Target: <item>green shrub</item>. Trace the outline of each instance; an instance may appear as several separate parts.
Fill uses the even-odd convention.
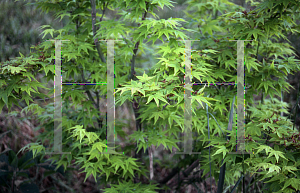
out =
[[[236,132],[232,128],[235,104],[236,86],[226,87],[194,85],[192,97],[193,125],[192,131],[200,135],[194,135],[193,139],[199,141],[193,148],[194,152],[201,152],[201,155],[193,154],[179,162],[178,167],[186,167],[198,158],[204,171],[202,177],[209,172],[219,182],[218,192],[222,192],[226,186],[238,185],[242,177],[249,172],[256,175],[255,182],[264,181],[264,192],[291,192],[299,190],[298,153],[291,150],[298,147],[299,132],[293,129],[290,119],[284,120],[280,115],[281,110],[286,113],[287,104],[280,102],[273,97],[283,90],[287,91],[290,85],[285,81],[287,74],[299,70],[299,61],[294,58],[292,49],[289,44],[277,43],[278,37],[284,38],[284,32],[298,32],[295,28],[291,14],[300,8],[296,1],[276,1],[252,2],[256,9],[249,12],[227,1],[219,5],[215,2],[187,1],[189,8],[198,8],[195,12],[189,15],[191,22],[187,22],[181,18],[170,18],[166,20],[147,18],[157,6],[172,6],[171,1],[111,1],[107,4],[100,1],[55,1],[43,0],[36,3],[41,9],[56,11],[58,17],[70,17],[68,25],[57,31],[49,26],[43,26],[43,35],[49,34],[57,39],[71,40],[63,44],[62,53],[62,73],[64,82],[106,82],[106,43],[97,43],[92,36],[102,39],[122,39],[115,42],[115,70],[116,104],[131,103],[136,117],[138,130],[129,136],[130,141],[137,144],[137,151],[161,144],[172,152],[172,147],[179,149],[176,143],[181,141],[177,134],[184,131],[184,84],[185,66],[184,45],[175,40],[202,39],[197,48],[192,48],[192,82],[236,82],[236,42],[227,38],[238,40],[244,39],[253,41],[245,42],[245,77],[247,90],[245,95],[246,119],[246,151],[255,153],[246,155],[242,154],[228,154],[235,151],[236,143]],[[61,166],[67,169],[73,159],[84,170],[87,179],[92,173],[96,181],[99,176],[102,183],[110,183],[112,188],[106,188],[104,192],[117,192],[126,187],[126,192],[152,192],[165,184],[141,185],[129,181],[138,179],[137,175],[147,177],[148,170],[139,159],[130,157],[128,150],[121,154],[102,154],[107,146],[105,142],[104,117],[101,117],[99,95],[106,95],[106,87],[97,85],[73,86],[64,87],[62,96],[63,106],[70,108],[64,111],[62,126],[63,130],[63,152],[72,152],[66,155],[53,155],[49,159],[57,162],[57,169]],[[48,81],[54,76],[54,44],[48,40],[34,47],[36,51],[28,57],[22,56],[14,60],[5,62],[2,69],[0,86],[3,91],[1,94],[0,107],[12,105],[24,100],[28,106],[26,110],[34,110],[45,127],[49,136],[40,136],[41,142],[47,138],[53,143],[53,123],[51,103],[44,107],[36,105],[31,97],[45,98],[45,94],[37,92],[38,88],[44,88],[43,84],[34,80],[39,70],[43,72]],[[134,64],[141,64],[137,53],[138,49],[150,48],[142,42],[146,39],[155,43],[159,38],[163,43],[158,46],[158,62],[145,73]],[[117,21],[100,16],[100,22],[92,22],[91,9],[118,9],[122,17]],[[256,105],[252,95],[260,93],[271,98],[267,100],[263,98],[263,103]],[[121,122],[115,126],[116,135],[124,135]],[[43,146],[29,146],[36,154],[43,153]],[[185,35],[184,31],[195,33],[191,38]],[[128,24],[134,21],[139,23],[138,28]],[[180,22],[186,22],[185,28],[181,27]],[[88,127],[94,127],[94,131],[88,131]],[[122,151],[119,147],[111,152]],[[223,14],[218,17],[217,10]],[[224,136],[228,132],[230,139]],[[227,168],[221,166],[226,163]]]

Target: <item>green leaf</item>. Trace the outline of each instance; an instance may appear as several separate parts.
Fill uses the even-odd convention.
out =
[[[180,117],[177,115],[176,116],[176,112],[170,112],[169,116],[168,117],[169,126],[172,127],[173,121],[176,120],[178,121]]]
[[[268,158],[273,155],[275,155],[275,157],[278,163],[279,156],[287,160],[283,155],[283,152],[279,151],[272,150],[269,155]]]
[[[34,102],[31,96],[29,95],[23,95],[22,99],[25,100],[26,104],[29,105],[29,100],[33,102]]]
[[[82,52],[80,51],[83,50],[89,55],[88,51],[86,50],[88,49],[94,51],[95,51],[91,45],[87,43],[81,43],[79,47],[78,48],[78,53]]]
[[[26,85],[23,85],[19,86],[21,90],[21,91],[25,91],[27,92],[29,96],[31,96],[30,92],[39,93],[37,87],[43,88],[47,88],[44,86],[39,82],[35,81],[30,81],[32,82],[27,82]],[[36,90],[33,90],[34,89]]]
[[[145,1],[140,1],[139,3],[140,7],[144,9],[146,11],[147,11],[146,8],[146,6]]]
[[[296,177],[296,174],[292,171],[295,171],[300,170],[293,166],[283,166],[282,172],[283,170],[283,172],[287,171],[294,174]]]
[[[53,34],[55,30],[56,29],[47,29],[45,30],[39,35],[43,34],[45,35],[41,38],[44,39],[44,37],[48,34],[50,34],[53,39]]]
[[[173,1],[167,0],[153,0],[151,4],[158,4],[163,10],[164,5],[166,5],[170,10],[171,8],[169,6],[175,7],[170,3],[175,3]]]
[[[147,82],[152,79],[155,77],[149,77],[147,76],[149,75],[145,74],[145,70],[143,76],[135,76],[142,82]]]
[[[290,178],[286,179],[284,186],[282,189],[283,190],[285,190],[288,186],[292,185],[291,186],[297,190],[299,190],[300,185],[299,187],[300,180],[295,178]]]
[[[159,100],[160,100],[170,105],[165,99],[164,97],[163,99],[164,95],[160,92],[157,93],[153,95],[150,95],[146,104],[147,104],[151,101],[153,100],[151,99],[154,99],[156,104],[157,104],[157,107],[159,107]]]
[[[206,103],[206,105],[207,103],[209,107],[210,105],[212,104],[207,101],[209,100],[218,101],[220,101],[212,98],[204,97],[200,95],[196,95],[198,96],[192,96],[192,98],[191,102],[192,104],[195,100],[200,103],[203,108],[205,107],[202,105],[202,102]]]
[[[68,138],[73,137],[78,137],[76,138],[80,140],[80,144],[85,135],[85,129],[83,129],[83,125],[77,125],[71,128],[67,129],[68,130],[75,129],[71,132],[73,132],[73,135]]]
[[[106,148],[108,146],[100,142],[96,142],[98,143],[94,143],[92,147],[92,150],[96,149],[100,152],[103,152],[103,148]]]
[[[150,120],[153,116],[155,121],[154,124],[157,122],[158,118],[160,118],[164,119],[165,118],[163,112],[160,111],[156,112],[152,113],[152,114],[149,118]]]
[[[7,91],[3,92],[1,92],[0,95],[0,100],[1,98],[4,103],[2,107],[0,108],[2,109],[5,104],[8,105],[8,98]],[[1,103],[0,105],[1,106]]]

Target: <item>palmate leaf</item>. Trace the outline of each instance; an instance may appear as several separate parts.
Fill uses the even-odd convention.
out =
[[[83,172],[86,172],[86,176],[84,180],[85,183],[86,181],[86,179],[92,174],[93,175],[96,182],[97,182],[96,178],[97,180],[96,176],[97,178],[96,170],[92,167],[88,167],[84,169],[86,170]]]
[[[245,60],[245,64],[247,68],[249,74],[252,67],[253,68],[257,71],[259,71],[257,67],[261,67],[261,65],[260,65],[256,62],[254,61],[257,59],[253,58],[248,58]]]
[[[149,117],[148,121],[149,120],[154,117],[154,124],[156,124],[157,120],[160,118],[165,119],[165,116],[163,112],[161,111],[156,112],[152,113],[153,114]]]
[[[123,105],[125,102],[127,100],[131,98],[130,92],[128,91],[126,91],[125,94],[120,95],[117,97],[115,105],[119,104],[119,106]],[[122,91],[122,93],[124,92],[125,88],[123,88],[117,91]]]
[[[278,160],[280,156],[281,157],[287,160],[283,155],[283,152],[279,151],[272,150],[274,151],[271,151],[268,157],[268,158],[272,156],[272,155],[276,155],[275,156],[276,159],[278,164]]]
[[[177,121],[181,118],[177,115],[176,116],[176,112],[170,112],[169,116],[168,117],[169,126],[172,127],[173,122],[174,120]]]
[[[123,170],[123,178],[126,172],[127,174],[128,170],[131,175],[132,176],[134,176],[133,169],[134,167],[135,169],[140,171],[137,167],[136,163],[135,162],[137,159],[129,157],[128,159],[124,160],[124,161],[126,168],[127,169]]]
[[[86,161],[89,161],[95,158],[97,158],[97,160],[100,160],[100,155],[98,150],[97,149],[94,149],[90,150],[90,151],[86,153],[82,153],[85,155],[89,155],[89,159]]]
[[[115,175],[117,171],[120,167],[123,169],[123,174],[127,173],[126,172],[126,169],[124,161],[118,157],[112,157],[110,160],[110,162],[113,164],[109,167],[111,168],[115,168],[115,173],[114,171]]]
[[[67,62],[68,62],[72,59],[77,60],[77,57],[82,57],[82,55],[78,52],[79,53],[74,53],[68,52],[70,53],[66,53],[61,57],[67,57],[68,58]]]
[[[133,96],[133,93],[134,95],[137,91],[141,93],[145,96],[145,91],[144,91],[142,83],[140,82],[135,81],[131,80],[131,84],[129,85],[127,85],[122,88],[118,88],[116,92],[122,91],[121,92],[120,96],[121,94],[122,96],[123,92],[124,92],[128,90],[132,91],[131,92],[131,96]]]
[[[281,168],[278,166],[274,164],[268,163],[258,163],[255,167],[254,166],[255,170],[257,170],[261,168],[263,168],[265,172],[268,168],[269,170],[270,171],[266,174],[276,171],[276,175],[280,173]]]
[[[136,143],[141,143],[138,141],[142,141],[140,142],[145,143],[145,139],[144,139],[146,136],[144,132],[139,131],[135,131],[132,135],[129,136],[130,139],[134,139],[134,140],[138,142]]]
[[[26,113],[26,114],[30,111],[34,113],[35,114],[41,115],[41,113],[42,113],[46,110],[44,109],[37,104],[30,104],[29,106],[29,102],[30,101],[26,101],[26,100],[30,100],[33,101],[32,98],[31,98],[27,95],[26,94],[26,99],[24,100],[27,102],[28,102],[27,104],[28,106],[22,109],[21,112],[22,114],[24,110]]]
[[[96,149],[100,152],[103,152],[103,148],[106,148],[108,146],[101,142],[97,142],[93,144],[92,148],[93,149],[91,150]]]
[[[141,82],[147,82],[152,79],[155,77],[148,77],[147,73],[146,75],[145,73],[145,71],[143,75],[144,76],[136,76],[140,81]]]
[[[153,95],[151,94],[146,96],[149,96],[148,100],[146,104],[147,104],[153,100],[154,98],[156,105],[157,103],[157,107],[159,107],[159,100],[160,100],[168,104],[169,106],[170,104],[165,100],[166,99],[162,97],[164,97],[163,93],[159,92]]]
[[[83,130],[83,125],[77,125],[73,127],[66,130],[73,130],[72,133],[73,133],[72,136],[71,136],[68,138],[73,137],[77,137],[78,140],[79,138],[80,142],[80,144],[83,139],[86,133],[84,128]]]
[[[177,73],[179,70],[184,73],[184,70],[177,61],[176,63],[172,62],[172,63],[168,64],[168,67],[173,67],[174,69],[174,76],[178,74]]]
[[[226,103],[216,103],[215,106],[214,111],[217,110],[219,110],[221,114],[222,115],[225,109],[226,112],[227,110],[225,104]]]
[[[265,182],[268,183],[274,181],[279,181],[281,183],[285,181],[285,175],[281,173],[277,175],[276,175],[273,177],[268,181]]]
[[[199,104],[200,103],[203,108],[205,107],[202,105],[202,102],[207,103],[210,108],[211,103],[208,102],[208,100],[218,101],[220,101],[212,98],[204,97],[202,95],[198,95],[196,96],[192,96],[191,104],[192,103],[196,100]]]
[[[170,53],[172,52],[172,51],[169,46],[164,46],[163,49],[160,50],[156,53],[158,54],[162,52],[163,52],[162,58],[156,58],[161,60],[157,63],[160,64],[161,62],[165,62],[165,63],[170,60],[167,59],[163,57]]]
[[[178,141],[176,140],[172,141],[164,137],[164,138],[161,139],[157,141],[157,145],[158,147],[161,143],[164,147],[164,149],[168,149],[166,148],[168,147],[172,154],[172,148],[175,147],[178,151],[179,149],[179,148],[176,143],[181,141],[179,139]]]
[[[262,81],[259,85],[257,89],[257,90],[263,86],[265,90],[266,93],[268,91],[268,87],[270,86],[275,89],[274,85],[273,87],[274,81],[268,80],[264,81]]]
[[[167,38],[169,41],[169,34],[173,31],[169,29],[161,29],[158,33],[158,38],[159,38],[164,34]]]
[[[133,183],[132,180],[128,181],[122,180],[121,182],[119,179],[117,184],[112,184],[110,188],[106,188],[104,191],[106,193],[114,193],[118,192],[123,193],[123,192],[130,193],[142,193],[140,192],[149,193],[156,193],[155,189],[161,189],[163,188],[158,188],[153,184],[146,184],[144,185],[140,183],[136,184]]]
[[[230,77],[228,74],[227,70],[223,69],[218,69],[214,71],[214,78],[217,78],[215,79],[220,78],[225,82],[224,76],[229,76]]]
[[[37,81],[33,75],[33,74],[29,72],[24,72],[26,73],[22,73],[24,77],[25,75],[29,80],[30,82],[32,77],[35,81]],[[0,82],[0,88],[1,86],[1,80]]]
[[[210,21],[206,24],[202,26],[201,25],[202,32],[204,35],[207,31],[208,34],[212,36],[213,35],[213,31],[223,31],[223,28],[217,25],[218,21],[219,20],[212,20]]]
[[[55,29],[45,29],[47,30],[43,30],[43,32],[39,35],[43,34],[45,35],[41,38],[44,39],[44,37],[48,34],[50,34],[53,39],[53,34],[55,31]]]
[[[27,92],[29,96],[31,96],[30,92],[39,93],[37,87],[43,88],[47,88],[40,83],[36,81],[30,81],[32,82],[27,82],[26,85],[21,85],[18,87],[22,90],[20,91],[25,91]],[[33,90],[34,89],[36,90]]]
[[[129,45],[127,45],[122,48],[120,48],[121,55],[125,57],[125,61],[127,61],[128,57],[130,58],[134,53],[133,54],[133,50],[130,46],[129,48]]]
[[[170,10],[171,8],[169,6],[175,7],[171,4],[175,2],[168,0],[153,0],[151,4],[158,4],[163,10],[163,7],[166,5]]]
[[[254,124],[251,123],[253,122],[247,124],[247,130],[245,131],[245,135],[248,135],[249,133],[250,136],[254,135],[261,136],[261,131],[260,127]]]
[[[265,34],[261,32],[262,31],[258,29],[254,29],[250,31],[247,31],[248,36],[247,37],[246,39],[251,39],[252,36],[252,34],[255,40],[256,41],[258,37],[258,35],[263,36],[261,37],[265,37]]]
[[[84,92],[84,90],[79,90],[75,89],[70,91],[69,91],[65,93],[64,98],[64,99],[68,99],[69,96],[71,96],[71,97],[73,101],[74,102],[78,102],[76,103],[80,104],[82,100],[86,98],[87,97],[83,94]]]
[[[95,132],[86,132],[86,134],[84,135],[86,135],[88,140],[88,144],[93,144],[96,140],[100,139],[99,138]],[[98,143],[97,145],[99,145]]]
[[[95,51],[92,46],[91,44],[87,43],[80,43],[79,47],[78,48],[78,53],[82,52],[80,51],[83,50],[89,55],[88,51],[86,50],[88,49],[94,51]]]
[[[58,17],[54,18],[57,19],[60,17],[60,21],[59,19],[60,22],[63,18],[64,17],[66,16],[71,17],[71,15],[69,12],[68,14],[66,10],[65,10],[58,12],[54,15]],[[69,1],[68,5],[70,3]]]
[[[300,189],[299,182],[300,184],[300,180],[296,178],[290,178],[288,179],[287,179],[285,183],[283,188],[280,190],[285,190],[283,191],[287,192],[287,189],[286,188],[291,185],[291,186],[297,190],[298,190]]]

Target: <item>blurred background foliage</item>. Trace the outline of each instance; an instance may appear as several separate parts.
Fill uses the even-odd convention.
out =
[[[52,16],[56,13],[50,12],[47,14],[41,12],[41,10],[37,9],[35,5],[30,4],[26,5],[28,3],[34,2],[34,0],[24,1],[20,1],[16,2],[13,0],[0,0],[0,19],[1,23],[0,28],[0,62],[4,62],[15,57],[19,57],[19,51],[24,55],[28,55],[30,52],[30,47],[42,41],[42,36],[38,35],[43,31],[37,28],[43,25],[50,25],[56,28],[64,22],[63,19],[61,23]]]

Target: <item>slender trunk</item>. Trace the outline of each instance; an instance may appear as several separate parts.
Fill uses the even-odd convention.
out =
[[[131,60],[131,72],[130,79],[132,80],[136,79],[135,74],[135,61],[137,53],[139,46],[139,42],[136,42],[135,47],[133,51],[133,56]],[[138,120],[139,114],[138,112],[139,108],[139,103],[134,98],[132,105],[134,112],[136,120],[136,131],[140,131],[142,126],[141,125],[139,118]],[[142,151],[141,151],[138,153],[135,152],[135,158],[138,158],[138,161],[142,162]],[[148,1],[146,4],[146,10],[142,18],[142,20],[145,20],[146,18],[149,6],[148,5]],[[138,178],[137,175],[134,179],[134,183],[138,183]],[[137,143],[136,145],[136,149],[138,149],[137,147]],[[140,23],[137,25],[140,26]]]
[[[97,30],[95,25],[96,19],[96,5],[95,0],[90,0],[91,4],[92,14],[91,12],[92,20],[92,26],[94,41],[98,54],[100,58],[103,63],[106,63],[104,56],[98,41],[98,38],[95,39],[96,32]],[[100,108],[100,103],[98,90],[96,93],[97,101],[96,103],[94,102],[96,108],[99,112],[98,116],[101,117]],[[97,118],[98,125],[99,129],[102,129],[103,123],[103,118]],[[106,7],[108,6],[108,2],[103,8],[102,15],[100,19],[100,23],[101,22],[104,16]],[[89,98],[91,98],[90,95]]]

